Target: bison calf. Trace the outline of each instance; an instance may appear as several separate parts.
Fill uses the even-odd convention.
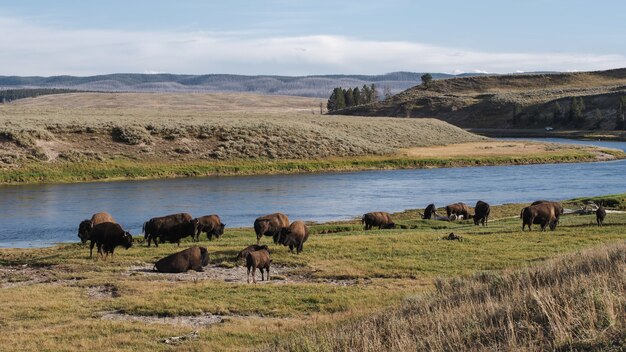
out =
[[[363,215],[362,220],[362,224],[364,224],[364,230],[371,230],[375,225],[379,229],[391,229],[395,228],[395,224],[390,217],[389,213],[385,212],[371,212]]]
[[[207,249],[203,247],[194,246],[184,250],[170,255],[161,259],[155,263],[155,269],[162,273],[178,273],[185,272],[189,270],[194,270],[200,272],[204,271],[203,267],[209,264],[209,257]]]
[[[285,246],[289,246],[290,252],[293,252],[294,246],[297,250],[297,254],[300,254],[303,248],[303,244],[308,238],[309,234],[308,229],[304,222],[300,221],[294,221],[290,226],[282,231],[279,237],[278,243]]]
[[[267,250],[269,254],[269,249],[267,245],[250,245],[239,252],[237,257],[236,260],[238,261],[242,259],[245,259],[249,253],[260,250]]]
[[[246,258],[247,274],[247,282],[250,283],[250,275],[252,275],[253,282],[256,284],[256,279],[255,275],[257,267],[261,271],[262,281],[264,281],[263,270],[264,268],[267,273],[267,280],[270,281],[270,265],[272,261],[269,255],[269,251],[264,249],[254,251],[247,254]]]

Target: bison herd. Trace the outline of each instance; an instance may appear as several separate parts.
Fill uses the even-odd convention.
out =
[[[271,259],[268,246],[259,244],[262,236],[271,236],[274,243],[289,247],[290,252],[300,254],[309,235],[309,229],[303,221],[290,222],[286,214],[274,213],[256,218],[253,225],[258,243],[248,246],[238,253],[237,260],[245,261],[247,269],[247,280],[256,283],[255,273],[259,268],[262,280],[269,280]],[[208,240],[219,239],[224,233],[225,226],[218,215],[210,215],[194,218],[188,213],[178,213],[165,216],[151,218],[143,224],[144,239],[150,248],[152,242],[156,247],[163,242],[176,243],[179,247],[181,239],[191,237],[193,241],[199,241],[202,233],[206,233]],[[97,246],[97,252],[106,259],[109,254],[113,256],[114,249],[119,246],[129,249],[133,242],[132,236],[126,231],[107,212],[99,212],[79,224],[78,235],[83,244],[90,240],[90,259],[93,255],[93,247]],[[194,246],[170,255],[157,261],[154,265],[154,270],[165,273],[178,273],[190,270],[203,271],[203,267],[209,264],[209,255],[207,249],[203,247]],[[521,210],[522,232],[527,227],[530,232],[532,224],[540,226],[542,232],[548,227],[553,231],[558,224],[560,216],[564,213],[563,206],[558,202],[539,200]],[[473,215],[469,206],[460,202],[445,206],[446,216],[437,215],[435,204],[429,204],[425,209],[421,219],[453,221],[459,219],[473,219],[474,224],[487,226],[490,213],[490,204],[480,200],[475,205]],[[371,212],[363,215],[361,221],[366,231],[376,227],[380,229],[392,229],[396,227],[388,212]],[[597,226],[602,226],[606,215],[606,211],[601,204],[596,211]]]

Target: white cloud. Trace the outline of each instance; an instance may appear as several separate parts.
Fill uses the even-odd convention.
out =
[[[579,71],[626,67],[626,57],[618,55],[604,55],[572,53],[495,53],[399,41],[374,41],[329,35],[315,35],[296,37],[277,37],[257,38],[248,33],[194,32],[155,32],[100,30],[73,30],[42,27],[17,20],[0,18],[0,62],[0,75],[87,75],[120,72],[161,72],[203,74],[208,73],[263,74],[298,75],[340,73],[376,74],[395,71],[439,72],[488,72],[497,73],[521,71]]]

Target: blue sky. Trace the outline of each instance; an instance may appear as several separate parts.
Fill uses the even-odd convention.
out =
[[[604,69],[626,66],[626,1],[539,0],[515,1],[410,1],[404,0],[368,1],[221,1],[217,2],[182,0],[174,1],[147,0],[105,1],[0,1],[0,75],[86,75],[119,72],[140,72],[270,74],[295,75],[344,73],[378,74],[395,71],[442,72],[506,72],[552,70],[567,71]]]

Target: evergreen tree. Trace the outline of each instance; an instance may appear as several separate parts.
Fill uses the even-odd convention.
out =
[[[521,117],[522,110],[520,105],[518,104],[514,104],[513,109],[513,126],[517,127],[519,125]]]
[[[622,96],[619,100],[619,105],[618,110],[616,116],[616,127],[614,127],[618,130],[625,130],[626,128],[626,96]]]
[[[361,99],[361,92],[358,86],[354,88],[352,92],[353,94],[353,98],[354,106],[357,106],[363,104],[362,100]]]
[[[370,90],[371,96],[369,100],[370,100],[370,103],[375,103],[379,101],[379,96],[376,85],[375,84],[371,84]]]
[[[383,91],[384,98],[385,100],[391,98],[392,96],[391,90],[389,86],[384,86]]]
[[[553,115],[552,124],[558,123],[559,122],[563,119],[564,113],[564,112],[561,106],[558,102],[555,102],[553,109]]]
[[[431,74],[430,73],[426,73],[421,76],[422,85],[426,87],[430,87],[433,79]]]
[[[343,90],[341,87],[336,87],[333,91],[329,99],[328,98],[327,107],[328,111],[333,111],[345,108],[346,107],[345,102]]]
[[[570,114],[569,121],[573,123],[578,127],[582,126],[584,122],[584,114],[585,106],[582,97],[573,97],[571,103]]]
[[[346,91],[344,91],[345,106],[347,107],[351,107],[354,106],[354,101],[353,90],[354,89],[350,88]]]
[[[360,101],[364,104],[367,104],[371,103],[371,95],[370,88],[366,85],[364,84],[361,90],[361,97]]]

